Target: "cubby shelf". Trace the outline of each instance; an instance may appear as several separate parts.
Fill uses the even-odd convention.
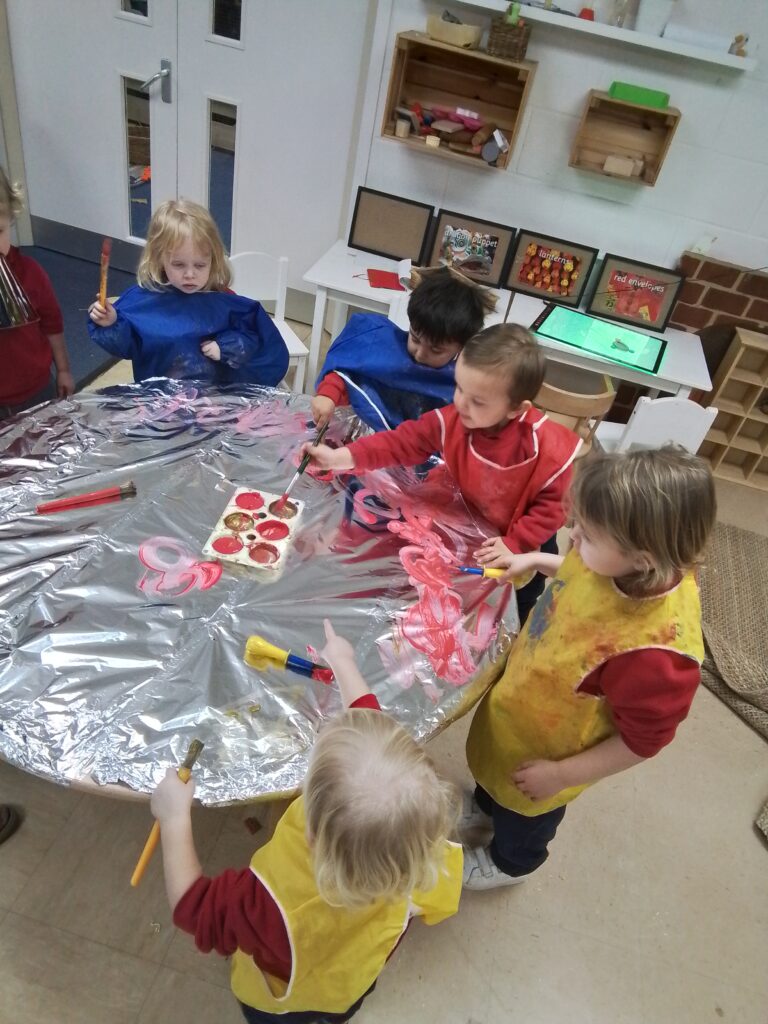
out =
[[[718,415],[699,453],[708,459],[715,476],[768,490],[768,414],[760,409],[768,407],[768,335],[737,328],[732,342],[715,376],[710,404],[718,409]]]
[[[409,31],[397,35],[382,128],[383,136],[405,145],[412,150],[491,169],[504,169],[510,161],[537,65],[533,62],[504,60],[479,50],[465,50],[432,39],[424,33]],[[402,138],[395,134],[397,117],[396,108],[409,108],[416,104],[426,111],[438,110],[455,111],[457,107],[473,111],[484,124],[494,124],[508,141],[508,149],[498,157],[493,168],[479,154],[450,148],[447,137],[437,147],[428,147],[423,136],[415,134]]]
[[[655,184],[681,116],[678,108],[668,107],[662,109],[615,99],[605,92],[591,89],[572,147],[569,163],[571,167],[650,186]],[[613,157],[621,158],[628,164],[631,174],[617,174],[605,169],[607,160]]]

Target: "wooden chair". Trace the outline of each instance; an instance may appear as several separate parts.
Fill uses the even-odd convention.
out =
[[[244,252],[230,257],[234,277],[232,287],[237,293],[261,302],[274,300],[275,308],[273,320],[289,351],[289,365],[296,366],[293,387],[294,392],[302,392],[308,359],[308,350],[285,320],[288,262],[287,257],[275,257],[263,252]]]
[[[668,397],[656,399],[640,397],[627,424],[602,423],[597,431],[596,442],[607,451],[622,451],[657,448],[669,443],[679,444],[695,455],[712,426],[718,412],[714,407],[705,408],[687,399]]]
[[[583,442],[578,458],[584,457],[591,449],[596,431],[606,413],[610,410],[616,395],[615,389],[609,377],[554,362],[549,362],[545,380],[533,403],[538,408],[547,413],[550,419],[566,426],[579,436]]]

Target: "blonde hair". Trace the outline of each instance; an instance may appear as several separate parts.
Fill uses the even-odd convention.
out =
[[[140,286],[153,291],[161,290],[168,284],[163,269],[163,260],[188,239],[198,249],[211,255],[211,267],[209,277],[203,291],[222,291],[229,287],[232,277],[231,270],[218,229],[208,210],[198,204],[188,200],[167,200],[159,206],[151,217],[146,241],[137,272],[137,279]]]
[[[455,821],[453,787],[438,777],[430,759],[413,738],[387,714],[369,709],[353,709],[337,717],[322,730],[314,746],[304,789],[306,819],[319,895],[331,905],[352,908],[407,897],[415,889],[428,890],[435,885],[443,857],[444,843]]]
[[[0,215],[6,216],[13,220],[20,213],[23,208],[23,191],[20,185],[11,182],[8,177],[4,169],[0,165]]]
[[[494,375],[503,374],[508,380],[508,397],[513,407],[517,407],[525,400],[532,401],[538,393],[542,385],[546,366],[546,358],[532,333],[521,325],[501,324],[485,328],[468,341],[459,356],[466,365]]]
[[[716,501],[713,477],[707,463],[675,444],[658,449],[609,454],[599,453],[586,459],[575,475],[570,498],[572,509],[578,519],[606,533],[626,552],[647,553],[652,563],[622,582],[627,593],[640,597],[659,591],[699,563],[716,518]]]

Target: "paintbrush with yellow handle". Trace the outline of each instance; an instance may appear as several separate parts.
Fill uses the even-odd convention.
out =
[[[148,864],[158,844],[160,837],[160,827],[157,821],[153,825],[152,829],[137,863],[130,881],[131,887],[136,887],[141,880]],[[189,780],[193,767],[203,748],[203,743],[196,739],[191,742],[184,760],[178,771],[178,776],[185,784]]]

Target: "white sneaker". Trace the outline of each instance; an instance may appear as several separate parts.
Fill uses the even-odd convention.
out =
[[[462,806],[461,815],[457,823],[458,830],[462,832],[481,828],[489,830],[493,830],[493,824],[491,816],[487,815],[477,804],[473,790],[464,790],[462,794]]]
[[[492,860],[488,848],[479,847],[474,849],[464,849],[463,879],[463,888],[470,890],[484,890],[517,884],[525,880],[525,876],[510,876],[499,870]]]

